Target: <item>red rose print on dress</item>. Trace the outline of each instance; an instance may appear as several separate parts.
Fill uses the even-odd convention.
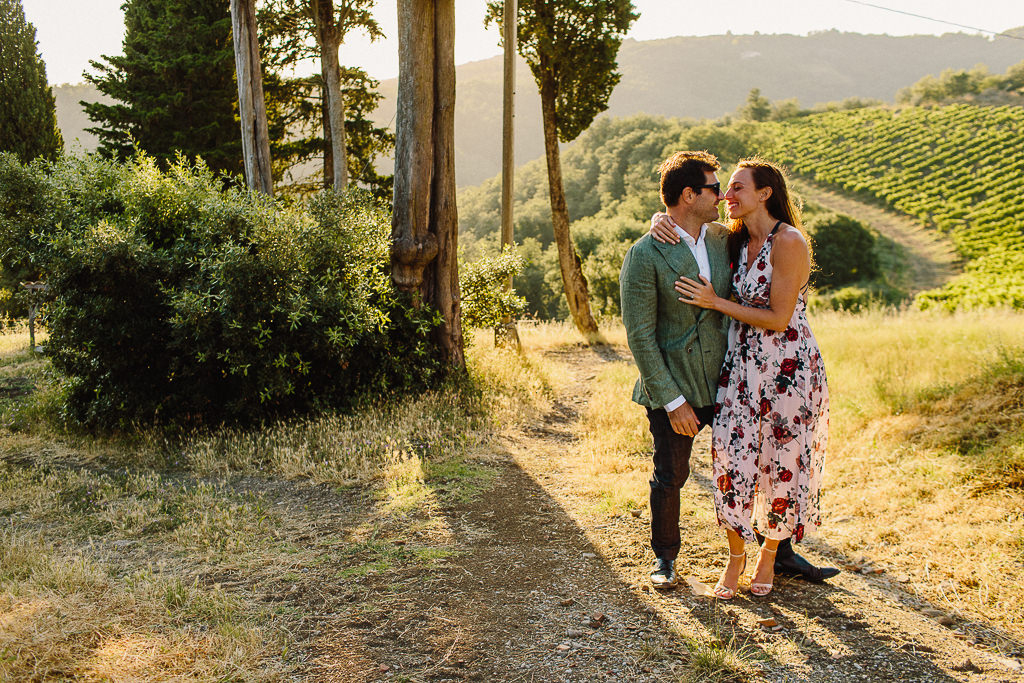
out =
[[[722,372],[715,380],[728,378],[719,385],[715,401],[719,407],[712,431],[714,493],[718,520],[722,527],[734,529],[747,540],[753,541],[756,534],[779,535],[772,530],[788,530],[796,541],[820,526],[819,487],[828,437],[828,389],[820,351],[806,319],[806,297],[799,293],[791,319],[781,330],[771,330],[732,320],[730,332],[732,343]],[[745,249],[740,251],[733,279],[733,294],[742,306],[769,308],[773,271],[770,236],[755,258]],[[725,483],[727,474],[728,490],[722,490],[719,482]]]

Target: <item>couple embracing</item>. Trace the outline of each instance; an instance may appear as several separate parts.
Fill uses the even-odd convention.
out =
[[[651,543],[656,559],[650,580],[656,589],[674,588],[677,580],[674,564],[681,547],[679,525],[680,489],[688,477],[693,439],[704,425],[712,425],[712,457],[716,516],[728,539],[729,557],[713,592],[722,600],[734,597],[746,568],[745,542],[758,544],[756,562],[750,576],[750,594],[761,597],[771,592],[775,574],[796,575],[818,583],[838,573],[837,569],[815,567],[793,551],[792,543],[819,526],[819,491],[828,427],[828,393],[821,355],[804,313],[812,256],[782,172],[776,165],[758,158],[740,161],[723,194],[717,175],[720,163],[708,152],[678,152],[660,165],[661,195],[666,211],[655,215],[650,233],[634,243],[625,256],[620,277],[622,314],[630,348],[640,372],[632,400],[646,407],[654,444],[654,470],[650,481]],[[720,200],[727,201],[730,228],[716,222]]]

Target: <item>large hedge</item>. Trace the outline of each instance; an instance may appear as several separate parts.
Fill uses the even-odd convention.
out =
[[[438,377],[439,365],[428,337],[438,321],[435,313],[406,306],[391,287],[388,271],[389,214],[368,195],[322,193],[305,206],[289,207],[241,189],[223,186],[207,168],[179,161],[164,174],[152,159],[139,157],[123,165],[95,158],[21,165],[11,154],[0,156],[0,253],[4,271],[45,279],[50,287],[47,352],[66,383],[63,407],[67,418],[89,426],[114,427],[136,422],[247,421],[318,407],[347,405],[367,395],[429,385]]]

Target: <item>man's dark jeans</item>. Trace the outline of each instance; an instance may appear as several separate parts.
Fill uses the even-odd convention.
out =
[[[660,559],[674,561],[681,546],[679,527],[680,491],[690,472],[689,462],[694,438],[676,433],[673,429],[665,409],[648,409],[647,413],[654,442],[654,470],[650,481],[651,543],[655,555]],[[693,409],[702,427],[713,420],[714,406]]]

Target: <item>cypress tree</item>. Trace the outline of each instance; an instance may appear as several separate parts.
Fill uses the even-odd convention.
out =
[[[190,158],[201,156],[212,170],[236,174],[242,173],[242,156],[237,111],[237,94],[229,3],[222,0],[125,0],[124,55],[102,57],[103,62],[90,62],[96,73],[84,76],[104,93],[116,100],[115,104],[82,103],[89,118],[100,125],[89,130],[100,137],[100,154],[124,160],[137,148],[160,160],[172,160],[179,152]]]
[[[0,100],[3,104],[0,110],[0,152],[6,151],[16,154],[23,163],[40,156],[51,160],[63,150],[63,141],[57,125],[54,96],[47,82],[45,66],[37,50],[35,27],[26,21],[21,0],[0,0]]]
[[[553,228],[568,308],[579,331],[589,338],[597,334],[598,328],[590,310],[588,285],[582,270],[582,262],[571,238],[558,143],[574,141],[608,105],[608,101],[621,76],[617,71],[617,54],[625,34],[638,16],[630,0],[526,0],[518,3],[517,32],[517,48],[532,71],[540,93]],[[504,16],[504,0],[488,0],[486,22],[497,21],[503,28]]]

